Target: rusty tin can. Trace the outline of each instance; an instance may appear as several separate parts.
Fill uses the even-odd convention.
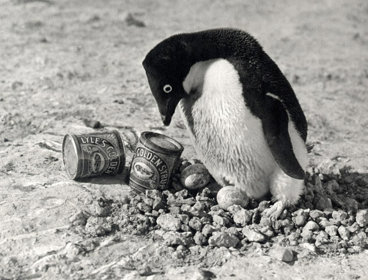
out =
[[[157,189],[162,190],[167,189],[169,183],[173,172],[176,168],[181,154],[183,150],[183,146],[175,140],[165,135],[147,131],[142,133],[135,151],[131,166],[129,184],[132,189],[137,192],[144,192],[148,189]]]
[[[64,137],[62,149],[64,166],[68,175],[71,179],[78,179],[103,175],[115,175],[122,172],[125,165],[125,156],[123,143],[119,134],[118,131],[113,131],[109,132],[102,132],[78,135],[68,134]]]

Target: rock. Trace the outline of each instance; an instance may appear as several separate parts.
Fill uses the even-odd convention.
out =
[[[345,226],[341,226],[338,228],[338,232],[340,236],[343,240],[349,240],[350,236],[350,232],[348,230]]]
[[[195,243],[195,244],[200,245],[201,245],[201,246],[206,244],[207,243],[207,239],[205,235],[204,234],[200,232],[196,232],[193,238]]]
[[[331,226],[327,226],[325,227],[325,231],[329,236],[333,237],[331,236],[336,236],[338,231],[338,230],[337,226],[333,225],[329,225]]]
[[[312,244],[308,243],[301,243],[300,246],[301,247],[306,249],[312,252],[316,252],[316,246]]]
[[[251,220],[252,218],[252,212],[244,209],[241,209],[234,214],[233,219],[236,224],[243,226],[247,225]]]
[[[285,262],[292,262],[294,259],[294,251],[289,248],[282,247],[279,246],[273,247],[270,252],[270,256],[278,260]]]
[[[310,230],[306,230],[304,228],[301,234],[302,238],[303,236],[303,241],[308,241],[312,240],[313,236],[313,231]]]
[[[296,216],[294,220],[295,225],[300,226],[304,226],[306,222],[306,218],[307,219],[304,215],[298,215],[300,216]]]
[[[112,230],[112,225],[109,221],[109,216],[108,218],[104,217],[96,217],[93,216],[89,217],[85,226],[85,229],[87,233],[93,236],[102,236],[107,234],[111,232]]]
[[[290,245],[291,245],[295,246],[293,245],[294,243],[296,246],[299,242],[298,241],[300,237],[300,232],[296,231],[293,232],[288,235],[289,242],[290,240]],[[293,241],[293,244],[292,243]]]
[[[332,207],[332,202],[330,198],[323,196],[319,196],[317,199],[315,206],[316,208],[320,210],[331,209]]]
[[[338,211],[333,211],[332,214],[332,218],[337,221],[341,222],[346,219],[347,219],[348,215],[345,211],[340,210]]]
[[[273,231],[270,227],[266,226],[259,229],[260,234],[261,233],[267,237],[270,238],[274,236],[274,232]]]
[[[69,222],[74,226],[85,226],[87,222],[87,215],[82,211],[80,211],[74,215],[73,216],[69,218]]]
[[[316,242],[315,243],[317,247],[323,244],[325,244],[329,242],[329,238],[328,234],[324,231],[320,231],[315,238]]]
[[[179,218],[178,217],[171,214],[163,214],[158,217],[156,222],[162,229],[170,231],[176,231],[180,229],[181,227],[181,222]]]
[[[214,224],[216,224],[220,226],[225,226],[225,227],[229,225],[230,223],[229,219],[227,217],[223,217],[218,215],[213,215],[213,220]]]
[[[202,222],[201,221],[198,217],[194,217],[192,218],[191,218],[189,222],[189,226],[193,229],[199,232],[200,232],[203,226]]]
[[[183,186],[187,188],[192,190],[197,189],[199,189],[205,186],[209,183],[210,179],[210,175],[208,171],[204,165],[199,163],[198,164],[194,164],[187,167],[182,171],[180,176],[180,180]]]
[[[147,264],[143,265],[144,266],[138,268],[137,270],[140,276],[149,276],[153,274],[152,269]]]
[[[170,246],[175,246],[180,245],[187,246],[191,244],[193,244],[194,241],[191,232],[176,232],[168,231],[170,232],[165,232],[162,236],[165,245]]]
[[[328,226],[334,225],[330,222],[329,222],[327,218],[323,217],[322,216],[319,220],[319,224],[322,228],[326,228]]]
[[[194,272],[194,273],[192,277],[189,279],[194,280],[208,280],[215,279],[216,277],[216,275],[212,272],[208,270],[198,269]]]
[[[236,204],[237,205],[233,205],[229,207],[228,207],[227,211],[231,213],[233,215],[237,212],[243,210],[244,210],[241,206]]]
[[[67,259],[72,260],[74,260],[79,254],[83,252],[83,250],[80,245],[79,247],[77,244],[71,243],[67,243],[66,245],[60,254],[64,255]]]
[[[357,211],[359,207],[359,203],[355,199],[348,197],[345,198],[345,202],[344,209],[346,209],[347,211],[351,211],[355,212]]]
[[[229,228],[225,230],[227,233],[237,236],[238,237],[239,237],[241,230],[240,228],[232,227]]]
[[[146,25],[143,21],[136,19],[133,14],[129,13],[128,13],[125,19],[125,23],[126,22],[128,26],[145,27]]]
[[[324,212],[319,210],[311,210],[309,214],[310,217],[315,221],[319,218],[324,216]]]
[[[172,214],[180,214],[181,212],[181,208],[177,206],[173,206],[169,207],[169,212]]]
[[[203,235],[207,237],[210,235],[216,230],[215,227],[209,224],[205,224],[202,230]]]
[[[243,228],[242,232],[245,237],[251,242],[264,242],[266,239],[266,237],[262,234],[253,229],[250,228],[246,226],[246,227]]]
[[[249,198],[244,195],[244,194],[234,187],[232,186],[228,186],[221,188],[217,194],[217,200],[218,204],[222,209],[227,210],[229,206],[235,205],[239,205],[244,208],[246,207],[249,201]]]
[[[360,228],[360,227],[357,222],[354,222],[353,224],[347,227],[350,232],[353,233],[357,232]]]
[[[184,224],[188,225],[189,223],[190,218],[189,215],[185,214],[179,214],[178,217],[180,220],[182,224]]]
[[[301,227],[299,226],[304,226],[308,218],[308,213],[302,209],[299,210],[293,213],[294,217],[292,219],[295,225]]]
[[[100,122],[95,120],[84,119],[83,122],[87,127],[94,128],[94,129],[101,128],[102,126]]]
[[[364,210],[359,210],[356,215],[356,220],[357,224],[361,227],[366,227],[368,224],[368,209],[362,209]]]
[[[145,203],[143,202],[138,202],[136,206],[136,208],[140,210],[141,212],[146,213],[150,213],[152,211],[152,207],[151,207]]]
[[[354,244],[363,248],[365,248],[368,243],[367,236],[368,235],[364,232],[359,232],[358,234],[354,235],[352,239],[351,239],[353,243]]]
[[[224,247],[228,248],[232,247],[236,247],[239,242],[239,239],[234,235],[224,232],[216,232],[209,238],[208,242],[210,246],[219,247]]]
[[[303,231],[314,231],[319,229],[319,225],[316,222],[312,221],[308,221],[304,227],[303,226]]]

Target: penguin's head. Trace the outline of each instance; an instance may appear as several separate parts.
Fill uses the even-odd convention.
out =
[[[169,126],[177,105],[181,99],[187,95],[183,87],[183,82],[190,68],[189,53],[189,46],[177,35],[169,38],[156,45],[147,55],[142,63],[145,70],[150,88],[155,99],[164,125]]]

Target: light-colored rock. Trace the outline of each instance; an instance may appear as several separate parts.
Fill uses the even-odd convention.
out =
[[[233,186],[228,186],[221,188],[217,194],[217,200],[218,204],[222,209],[226,210],[231,206],[236,205],[240,205],[240,206],[245,208],[248,204],[249,200],[250,199]]]
[[[187,246],[195,241],[193,241],[192,233],[190,232],[176,232],[168,231],[170,232],[165,232],[162,236],[165,245],[169,246],[173,246],[180,245]]]
[[[204,236],[208,237],[210,235],[216,230],[215,227],[209,224],[205,224],[203,227],[202,232],[204,235]]]
[[[225,232],[215,232],[209,239],[208,241],[209,245],[216,247],[225,247],[227,248],[232,247],[236,247],[239,242],[239,240],[235,235]]]
[[[346,227],[341,225],[338,229],[338,232],[340,236],[343,240],[349,240],[350,236],[350,232],[349,231]]]
[[[157,219],[157,223],[162,229],[170,231],[176,231],[180,229],[181,227],[181,222],[180,218],[171,214],[161,214]]]
[[[280,246],[276,246],[270,250],[270,256],[278,260],[285,262],[292,262],[294,259],[294,251],[289,248],[282,247]]]
[[[252,212],[244,209],[240,209],[242,210],[236,212],[233,217],[233,219],[235,223],[240,225],[243,226],[247,225],[251,220],[252,218]]]
[[[262,234],[255,230],[248,227],[244,227],[242,231],[242,232],[247,239],[251,242],[264,242],[266,239],[266,237]]]
[[[356,215],[356,220],[357,224],[361,227],[364,227],[368,225],[368,209],[362,209],[364,210],[359,210]]]
[[[308,221],[304,227],[303,226],[303,231],[306,230],[314,231],[319,229],[319,227],[317,223],[313,221]]]
[[[338,227],[334,225],[330,225],[325,227],[325,231],[328,235],[332,237],[332,236],[336,236],[338,231]]]

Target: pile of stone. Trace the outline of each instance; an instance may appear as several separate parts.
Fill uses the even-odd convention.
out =
[[[231,206],[225,210],[219,207],[216,200],[218,186],[212,182],[199,189],[193,188],[189,190],[183,186],[183,181],[180,176],[188,166],[199,163],[185,161],[173,180],[172,188],[164,191],[154,190],[148,190],[143,194],[133,193],[122,202],[114,202],[101,199],[96,204],[96,216],[90,216],[81,223],[88,234],[96,236],[106,235],[114,231],[119,231],[130,234],[145,235],[151,238],[158,239],[168,246],[184,251],[192,246],[223,247],[245,250],[253,243],[258,243],[263,248],[269,248],[275,245],[280,246],[301,246],[319,253],[357,253],[367,248],[368,244],[367,236],[368,232],[368,209],[362,209],[366,202],[368,186],[364,178],[350,178],[348,183],[340,173],[339,177],[322,175],[316,170],[311,170],[306,179],[306,191],[298,205],[284,210],[280,217],[275,221],[271,220],[262,213],[271,205],[269,201],[250,201],[246,208],[236,205]],[[292,259],[289,251],[284,251],[281,258]],[[346,196],[351,188],[355,188],[355,195]]]

